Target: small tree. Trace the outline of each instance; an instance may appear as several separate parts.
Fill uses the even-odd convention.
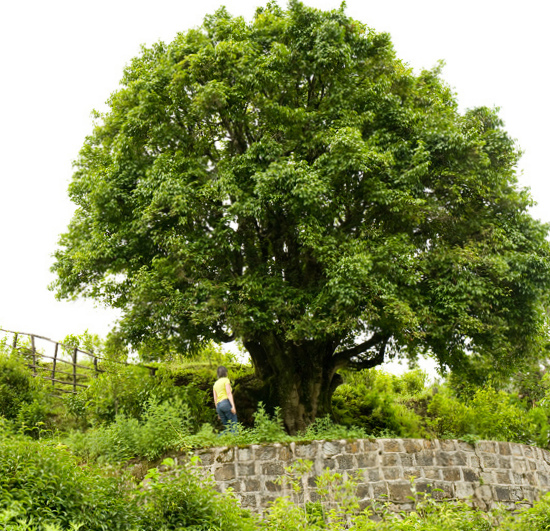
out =
[[[550,281],[547,228],[529,216],[530,197],[516,185],[515,170],[519,154],[494,111],[482,107],[460,114],[451,89],[439,78],[439,68],[417,74],[396,58],[388,35],[375,33],[340,10],[323,12],[291,0],[286,11],[271,2],[248,23],[222,9],[206,18],[202,27],[180,34],[169,46],[161,43],[145,49],[125,70],[120,89],[110,97],[108,113],[97,116],[98,124],[83,145],[69,192],[78,208],[55,254],[56,291],[59,297],[86,295],[123,310],[119,332],[129,341],[159,355],[167,345],[186,351],[202,341],[241,339],[258,373],[282,408],[287,428],[293,433],[329,410],[340,367],[373,367],[394,353],[412,356],[425,351],[453,370],[469,371],[475,364],[502,368],[536,354],[544,332],[546,296]]]

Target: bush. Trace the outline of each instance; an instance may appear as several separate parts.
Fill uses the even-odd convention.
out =
[[[413,409],[407,407],[406,400],[425,392],[424,386],[425,378],[420,371],[400,377],[372,369],[353,373],[344,373],[345,383],[338,387],[333,397],[333,405],[337,417],[342,424],[350,426],[355,425],[370,434],[377,435],[403,437],[421,437],[425,435],[422,419]]]
[[[141,457],[150,460],[156,459],[166,452],[180,447],[182,439],[190,433],[190,419],[189,408],[181,399],[161,402],[155,397],[148,399],[142,421],[122,414],[118,415],[113,423],[106,425],[101,425],[84,432],[73,432],[66,438],[66,442],[76,454],[84,458],[101,462],[119,463],[135,457]]]
[[[196,530],[251,531],[256,529],[255,521],[248,512],[241,509],[231,494],[221,495],[214,490],[214,483],[207,479],[200,480],[194,467],[190,466],[173,468],[173,460],[169,459],[164,461],[164,469],[168,468],[161,476],[155,468],[147,477],[149,481],[149,490],[144,496],[147,501],[142,514],[144,528],[154,530],[162,529],[171,530],[189,529]]]
[[[56,524],[67,530],[71,524],[82,524],[86,530],[118,530],[129,529],[138,521],[136,508],[129,497],[125,496],[123,484],[117,479],[103,476],[93,467],[80,467],[73,456],[66,449],[26,438],[13,436],[2,429],[0,440],[3,449],[0,455],[0,510],[20,511],[26,518],[39,522]]]
[[[241,510],[233,497],[221,495],[214,491],[211,483],[203,484],[193,467],[185,466],[170,470],[162,476],[154,469],[147,479],[147,485],[136,486],[119,474],[110,477],[94,466],[81,466],[66,448],[11,434],[5,423],[0,422],[0,442],[3,450],[0,454],[0,524],[3,529],[18,531],[55,531],[81,528],[87,531],[167,531],[183,529],[208,530],[247,531],[255,529],[255,522],[246,511]]]
[[[45,428],[49,423],[49,412],[51,408],[51,400],[43,381],[34,377],[27,366],[25,361],[18,353],[9,351],[4,345],[0,345],[0,382],[0,415],[13,422],[16,427],[35,437],[39,435],[41,428]]]

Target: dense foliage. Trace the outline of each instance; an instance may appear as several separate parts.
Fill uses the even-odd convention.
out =
[[[222,9],[207,18],[201,27],[182,33],[171,43],[148,47],[127,66],[119,89],[80,152],[69,194],[78,208],[55,256],[56,290],[60,297],[90,296],[123,310],[119,333],[149,357],[175,350],[186,351],[201,341],[240,338],[251,356],[255,369],[280,405],[287,430],[295,432],[331,410],[331,395],[340,382],[337,371],[345,366],[373,367],[395,352],[410,356],[426,350],[455,372],[475,373],[489,367],[503,370],[540,353],[550,275],[547,228],[529,216],[530,197],[516,186],[515,169],[519,153],[495,112],[484,107],[461,114],[451,89],[440,79],[438,69],[416,74],[395,56],[388,34],[378,34],[339,10],[323,12],[291,0],[286,11],[271,2],[248,23]]]
[[[294,531],[323,529],[448,531],[461,530],[543,531],[549,527],[550,499],[545,498],[532,509],[513,515],[501,508],[485,513],[460,502],[438,502],[425,493],[415,493],[415,511],[408,515],[394,515],[381,500],[360,512],[353,476],[344,477],[328,470],[316,480],[321,502],[304,505],[299,493],[299,478],[311,464],[297,461],[280,480],[295,487],[291,496],[278,498],[261,521],[242,510],[230,495],[217,495],[209,482],[199,478],[191,465],[175,464],[169,459],[156,466],[165,452],[182,454],[194,447],[297,440],[286,433],[278,409],[270,416],[260,403],[252,427],[241,426],[237,433],[216,433],[216,428],[206,421],[199,427],[198,417],[212,411],[210,394],[200,390],[203,380],[213,382],[215,366],[207,364],[163,366],[154,378],[141,368],[129,366],[98,378],[93,386],[74,397],[67,397],[48,413],[49,431],[39,422],[34,426],[20,423],[20,411],[37,398],[47,396],[22,359],[8,352],[0,353],[0,366],[4,368],[1,390],[3,397],[15,397],[19,388],[24,399],[4,411],[11,413],[0,417],[0,526],[9,531],[64,531],[69,529],[142,531],[188,529],[205,530],[241,530],[266,529]],[[549,447],[550,382],[544,371],[516,382],[511,380],[499,389],[493,387],[467,388],[461,378],[450,378],[447,383],[430,383],[425,374],[417,370],[397,376],[374,370],[344,373],[345,382],[334,394],[335,409],[343,425],[320,417],[298,436],[302,439],[335,439],[374,436],[393,436],[509,440]],[[250,367],[235,368],[234,373],[247,379]],[[173,385],[182,376],[188,383],[184,386]],[[194,373],[195,381],[186,380]]]
[[[244,531],[258,529],[283,531],[351,529],[357,531],[378,530],[463,531],[544,531],[550,524],[550,499],[546,497],[529,510],[513,515],[500,508],[487,513],[474,509],[462,502],[437,502],[428,495],[419,492],[414,496],[415,510],[409,515],[397,515],[389,511],[382,501],[360,512],[353,477],[345,478],[328,470],[317,479],[320,503],[304,505],[300,500],[300,489],[294,489],[292,496],[278,498],[261,521],[241,509],[230,495],[218,495],[207,480],[200,480],[191,465],[174,466],[172,459],[165,460],[160,468],[151,468],[142,482],[136,484],[119,470],[102,471],[90,465],[81,466],[65,447],[12,434],[3,421],[0,425],[0,524],[6,531],[64,531],[82,529],[93,531],[169,531],[183,529],[202,531]],[[307,470],[309,462],[297,462],[280,480],[296,485],[298,477]]]

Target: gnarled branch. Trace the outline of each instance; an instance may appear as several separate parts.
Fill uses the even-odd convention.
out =
[[[359,369],[366,368],[370,368],[380,364],[384,361],[385,349],[390,337],[379,333],[374,333],[368,340],[360,344],[345,350],[335,353],[332,360],[336,370],[348,366]],[[379,344],[378,352],[373,356],[367,358],[360,356]],[[354,358],[359,359],[351,361]]]

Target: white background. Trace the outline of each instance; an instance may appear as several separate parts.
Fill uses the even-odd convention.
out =
[[[91,109],[105,110],[104,102],[117,87],[125,65],[140,51],[140,45],[172,40],[177,32],[200,25],[205,14],[213,13],[221,3],[213,0],[189,1],[96,0],[92,3],[79,0],[4,1],[0,8],[0,193],[0,327],[42,335],[56,340],[88,330],[105,337],[117,314],[88,301],[58,302],[46,287],[54,279],[49,271],[59,234],[65,231],[74,209],[66,192],[72,173],[71,165],[91,127]],[[482,105],[499,107],[507,129],[525,152],[519,170],[520,185],[530,187],[537,205],[532,212],[535,217],[550,222],[548,159],[550,112],[548,103],[550,34],[547,28],[549,17],[543,1],[464,0],[460,2],[436,0],[348,0],[346,13],[378,31],[390,32],[398,55],[416,70],[433,67],[440,58],[447,62],[442,76],[456,90],[461,109]],[[230,13],[250,19],[261,0],[225,1]],[[305,3],[324,9],[339,8],[339,2],[312,0]]]

